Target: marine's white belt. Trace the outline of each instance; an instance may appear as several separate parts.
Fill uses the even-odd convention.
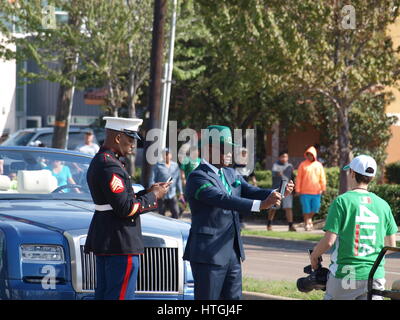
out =
[[[98,211],[106,211],[113,210],[112,206],[108,204],[100,205],[95,204],[95,210]]]

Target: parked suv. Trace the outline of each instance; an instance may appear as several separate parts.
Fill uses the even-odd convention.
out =
[[[14,133],[0,145],[5,146],[37,146],[34,142],[40,141],[46,147],[51,147],[52,141],[53,131],[53,127],[46,127],[42,128],[33,128],[21,129]],[[67,149],[71,150],[75,150],[78,145],[84,143],[84,135],[88,128],[70,128],[69,131],[68,144]],[[93,142],[98,144],[96,137],[95,136]]]

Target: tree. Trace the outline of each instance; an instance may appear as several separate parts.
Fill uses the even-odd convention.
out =
[[[41,1],[21,0],[15,3],[6,3],[2,9],[4,23],[0,23],[1,32],[6,36],[6,43],[16,43],[18,50],[13,52],[2,45],[0,51],[4,57],[21,61],[32,59],[39,65],[41,72],[37,74],[24,72],[23,76],[33,80],[45,79],[54,82],[60,83],[59,97],[57,107],[53,147],[65,148],[69,116],[71,112],[74,87],[81,89],[92,87],[108,87],[108,101],[116,116],[121,105],[129,106],[128,116],[136,116],[135,106],[138,90],[148,76],[150,50],[151,16],[151,3],[132,0],[117,0],[103,1],[99,0],[77,1],[50,0],[47,7],[43,7]],[[68,23],[58,22],[49,23],[54,17],[54,6],[67,13]],[[14,24],[19,34],[13,33],[6,24]]]
[[[340,1],[320,1],[285,2],[275,1],[270,8],[262,8],[268,11],[268,23],[272,33],[265,33],[268,42],[274,44],[284,65],[290,66],[286,73],[291,77],[287,80],[289,86],[311,97],[322,95],[327,98],[336,115],[339,158],[339,166],[343,166],[351,161],[352,153],[352,141],[349,116],[355,104],[361,102],[373,103],[372,100],[365,101],[364,97],[371,97],[368,92],[378,86],[394,86],[398,79],[400,67],[397,56],[398,48],[394,48],[392,40],[386,33],[388,26],[393,23],[399,14],[399,1],[367,1],[352,1],[352,6],[345,6],[346,2]],[[348,189],[346,172],[341,170],[340,183],[340,193]],[[281,74],[281,69],[274,69],[273,73]]]
[[[220,75],[222,85],[216,86],[216,90],[224,86],[221,94],[226,105],[228,99],[247,102],[251,94],[269,92],[268,96],[275,96],[282,92],[315,100],[323,96],[329,103],[329,107],[334,111],[337,142],[339,166],[343,166],[351,160],[351,141],[350,114],[357,103],[374,103],[369,93],[371,89],[384,86],[394,86],[399,77],[398,48],[394,48],[392,40],[386,33],[388,26],[393,23],[399,14],[399,1],[394,0],[374,1],[352,1],[352,6],[338,0],[271,1],[267,4],[263,1],[226,0],[213,3],[203,0],[198,0],[205,22],[214,38],[222,72],[214,76],[217,83]],[[340,180],[340,192],[347,190],[347,174],[342,170]],[[271,111],[270,106],[260,105],[263,112]],[[299,108],[294,108],[292,112],[298,112]],[[227,77],[229,70],[235,70]]]
[[[69,116],[71,112],[73,95],[78,73],[78,62],[79,48],[81,44],[79,36],[82,22],[82,15],[75,9],[79,1],[73,0],[63,5],[60,0],[53,3],[63,7],[68,6],[70,14],[67,22],[57,23],[55,14],[54,6],[43,6],[41,1],[25,1],[5,2],[2,8],[3,18],[1,25],[1,32],[6,38],[5,42],[15,44],[17,51],[10,51],[5,45],[0,48],[3,56],[7,59],[14,59],[21,61],[32,59],[39,67],[41,71],[39,74],[30,73],[25,70],[22,71],[24,77],[34,80],[45,79],[60,84],[57,106],[52,147],[65,148],[66,144]],[[13,24],[15,30],[6,27]]]

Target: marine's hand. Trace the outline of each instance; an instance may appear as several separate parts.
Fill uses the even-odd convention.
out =
[[[161,183],[157,183],[151,186],[149,190],[150,192],[154,192],[155,195],[157,199],[162,199],[168,191],[169,187],[170,186],[172,182],[166,183],[167,182],[163,182]]]
[[[275,205],[276,206],[280,206],[282,197],[280,193],[276,191],[274,191],[264,200],[261,203],[260,209],[267,209]]]

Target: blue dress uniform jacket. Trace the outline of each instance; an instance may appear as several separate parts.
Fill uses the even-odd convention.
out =
[[[87,253],[91,251],[95,254],[141,254],[144,250],[141,229],[140,214],[153,210],[157,205],[156,197],[153,192],[147,193],[144,191],[135,195],[132,188],[130,177],[128,173],[121,162],[111,150],[101,148],[92,160],[87,173],[87,181],[94,203],[98,205],[110,205],[113,210],[101,211],[95,211],[89,229],[87,239],[85,245],[85,252]]]
[[[229,195],[219,176],[206,164],[202,163],[190,174],[187,182],[185,194],[188,200],[190,206],[192,217],[191,229],[184,254],[184,259],[192,262],[210,264],[222,266],[228,263],[232,255],[233,250],[237,251],[242,261],[246,259],[240,234],[239,212],[251,212],[253,204],[253,200],[264,200],[272,191],[268,189],[263,189],[253,186],[247,182],[231,168],[223,168],[225,177],[232,191],[231,195]]]

